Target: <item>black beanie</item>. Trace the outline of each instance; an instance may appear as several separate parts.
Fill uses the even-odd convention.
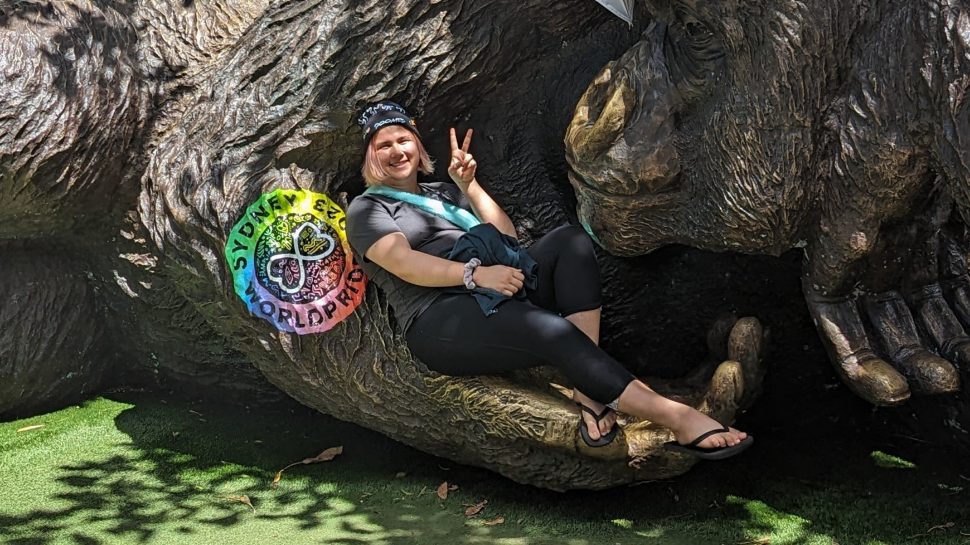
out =
[[[393,102],[387,101],[381,101],[368,106],[360,115],[358,122],[363,128],[363,142],[365,147],[376,132],[381,128],[391,125],[401,125],[420,137],[414,121],[403,107]]]

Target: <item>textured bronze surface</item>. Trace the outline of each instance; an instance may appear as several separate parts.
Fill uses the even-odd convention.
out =
[[[956,1],[880,2],[776,1],[762,2],[644,2],[654,21],[630,50],[602,70],[579,101],[565,139],[581,220],[608,251],[625,255],[638,255],[672,243],[713,250],[777,255],[794,247],[803,248],[803,289],[821,338],[839,375],[856,394],[877,405],[895,405],[916,393],[953,393],[961,380],[953,363],[965,366],[970,341],[965,330],[966,301],[958,296],[947,299],[938,285],[943,278],[967,274],[965,269],[946,275],[939,267],[939,239],[946,223],[961,225],[970,217],[970,103],[965,96],[970,86],[970,18],[965,3]],[[964,256],[968,245],[962,243],[956,253]]]
[[[809,258],[804,269],[814,316],[830,316],[843,331],[859,325],[857,366],[840,365],[840,373],[877,375],[850,387],[873,399],[890,392],[902,400],[909,387],[942,391],[939,378],[967,349],[955,327],[968,313],[968,286],[961,231],[950,224],[948,202],[967,202],[955,188],[967,115],[961,92],[964,61],[954,33],[927,13],[963,26],[966,18],[919,4],[743,4],[733,16],[716,3],[697,14],[731,49],[716,50],[704,27],[682,21],[692,3],[663,8],[642,37],[589,0],[299,1],[30,1],[0,2],[0,310],[0,379],[50,405],[111,385],[163,377],[261,399],[279,390],[318,410],[374,429],[428,452],[495,470],[515,480],[555,489],[600,488],[683,473],[694,462],[659,449],[670,434],[645,422],[628,422],[615,445],[596,451],[580,446],[575,406],[536,376],[451,378],[434,375],[411,357],[380,290],[371,289],[359,311],[324,335],[301,337],[277,332],[238,302],[222,254],[228,232],[248,204],[275,188],[307,188],[342,200],[361,191],[359,133],[353,119],[364,104],[382,98],[408,105],[433,156],[446,157],[448,125],[474,126],[482,182],[507,209],[526,244],[561,223],[583,218],[609,250],[632,255],[675,241],[705,248],[777,254],[804,241]],[[696,302],[726,278],[721,270],[694,272],[685,283],[651,269],[653,262],[603,255],[606,345],[641,375],[660,368],[683,379],[650,382],[728,422],[756,398],[765,377],[762,326],[752,318],[722,320],[708,338],[714,357],[703,360],[703,325],[721,302]],[[889,319],[903,308],[913,309],[897,351],[913,363],[896,377],[861,326],[871,313]],[[21,416],[42,406],[3,389],[0,412]],[[915,53],[885,44],[902,27],[925,32]],[[899,297],[875,301],[874,312],[858,314],[854,286]],[[946,242],[896,263],[900,248],[926,247],[927,232],[950,234]],[[689,252],[665,258],[679,268],[727,260]],[[948,266],[948,273],[908,284],[927,259]],[[49,379],[50,393],[28,384],[24,368],[43,378],[71,372],[71,380]],[[882,258],[879,276],[857,261],[866,255]],[[745,286],[772,289],[735,264]],[[902,70],[903,61],[925,53],[934,62]],[[664,348],[673,357],[641,356],[644,346]],[[29,269],[43,274],[39,284],[22,282]],[[691,84],[667,94],[670,77]],[[827,345],[838,358],[846,350],[829,336]],[[680,317],[654,311],[686,305]],[[563,135],[575,190],[569,190]],[[70,331],[69,344],[48,344]],[[669,63],[674,52],[695,60]],[[45,304],[12,306],[26,297]],[[646,10],[636,20],[652,23]]]

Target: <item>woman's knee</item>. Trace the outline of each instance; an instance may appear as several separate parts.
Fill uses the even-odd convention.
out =
[[[577,350],[587,349],[585,345],[593,342],[576,325],[559,315],[554,315],[545,321],[541,329],[535,332],[536,339],[546,345],[547,349],[556,352],[558,357],[571,355]]]
[[[594,243],[589,235],[581,226],[575,225],[563,225],[552,231],[556,239],[557,245],[560,249],[560,253],[564,251],[583,259],[596,260]]]
[[[581,226],[571,226],[570,233],[572,246],[577,253],[592,261],[596,261],[596,256],[594,242],[587,232]]]

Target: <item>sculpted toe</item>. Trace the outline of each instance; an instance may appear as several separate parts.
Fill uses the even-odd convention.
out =
[[[941,353],[943,356],[962,368],[970,368],[970,342],[963,341],[965,342],[955,342],[941,348]]]
[[[855,393],[872,404],[882,406],[894,406],[902,403],[909,399],[911,393],[907,380],[891,365],[873,354],[853,355],[843,359],[835,368],[847,386]]]
[[[907,379],[913,393],[924,395],[942,394],[955,392],[959,390],[960,384],[959,374],[956,368],[948,361],[925,350],[920,350],[898,361],[897,366]]]

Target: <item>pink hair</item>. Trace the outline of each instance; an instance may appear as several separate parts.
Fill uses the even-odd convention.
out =
[[[368,187],[381,184],[388,176],[387,172],[383,169],[378,160],[373,138],[372,137],[366,148],[364,161],[361,169],[361,173]],[[434,171],[434,163],[430,158],[419,137],[415,133],[415,141],[418,153],[418,170],[425,175],[431,175]]]

